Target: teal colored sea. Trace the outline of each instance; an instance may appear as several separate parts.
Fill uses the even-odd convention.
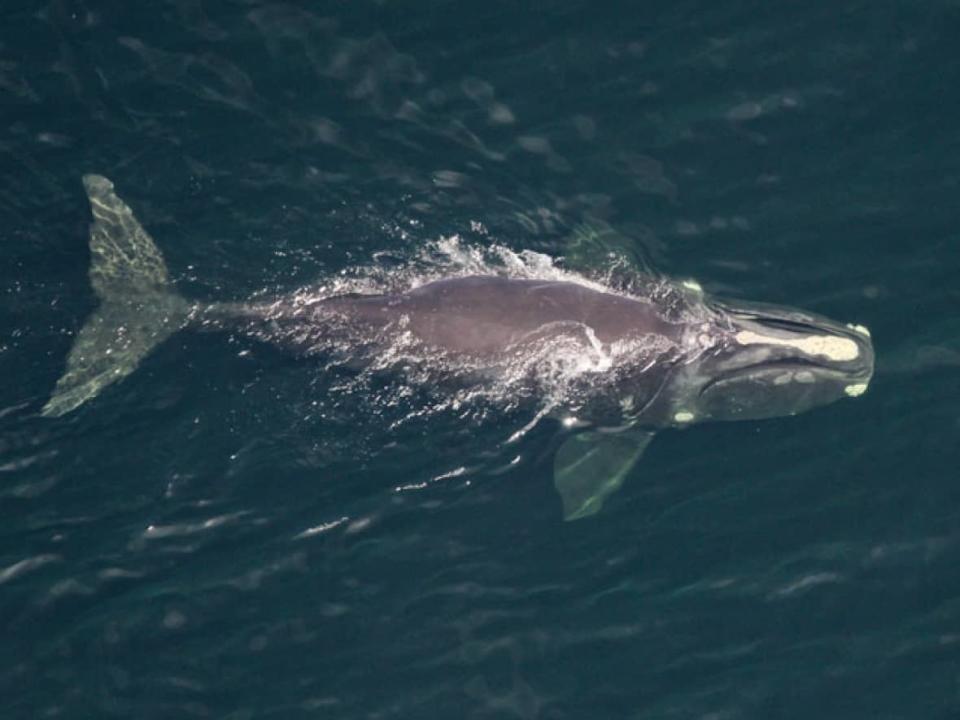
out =
[[[0,9],[0,718],[254,718],[560,720],[949,720],[960,717],[960,6],[955,0],[586,2],[157,0],[7,0]],[[567,522],[552,478],[557,418],[506,384],[473,395],[410,363],[400,347],[373,357],[382,373],[352,369],[353,344],[341,344],[337,356],[290,353],[270,324],[259,336],[219,326],[170,332],[126,375],[62,416],[43,414],[85,323],[101,304],[89,243],[91,210],[82,179],[91,173],[108,178],[162,253],[172,287],[196,306],[403,290],[441,277],[492,274],[628,285],[633,274],[697,281],[708,296],[789,305],[871,329],[877,367],[867,392],[795,416],[664,428],[596,515]]]

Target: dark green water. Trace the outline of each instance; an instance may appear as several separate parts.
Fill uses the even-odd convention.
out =
[[[954,718],[960,716],[960,229],[960,6],[955,2],[851,2],[475,3],[52,2],[11,2],[0,11],[0,705],[1,717],[650,718]],[[502,445],[517,418],[439,413],[418,417],[379,388],[344,385],[318,365],[230,334],[180,334],[158,348],[131,377],[63,419],[40,418],[76,331],[97,303],[87,280],[89,210],[79,179],[87,171],[109,175],[161,247],[182,292],[196,298],[233,299],[288,290],[363,270],[388,275],[449,236],[472,248],[497,246],[561,256],[572,228],[589,217],[611,224],[648,263],[671,275],[697,278],[711,292],[795,305],[871,327],[878,369],[868,394],[791,419],[700,426],[660,434],[617,497],[593,520],[564,524],[541,450],[550,428],[536,428],[515,448]]]

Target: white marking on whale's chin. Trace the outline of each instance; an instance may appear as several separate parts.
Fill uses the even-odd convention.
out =
[[[804,370],[793,372],[787,372],[774,378],[773,384],[777,386],[787,385],[791,382],[796,382],[802,384],[810,384],[814,383],[816,378],[812,372]]]
[[[832,361],[848,361],[856,359],[860,355],[856,342],[847,338],[825,335],[809,336],[797,339],[790,339],[764,335],[748,330],[742,330],[735,335],[735,340],[742,345],[764,344],[795,348],[808,355],[816,355],[824,357]]]
[[[699,282],[693,279],[689,279],[682,282],[682,286],[695,292],[702,293],[703,291],[702,287]]]
[[[861,395],[866,391],[868,387],[868,383],[858,383],[846,386],[844,390],[846,395],[853,397],[857,397]]]
[[[694,414],[688,411],[680,411],[674,414],[674,421],[678,423],[685,424],[690,422],[694,420]]]
[[[868,328],[862,325],[858,324],[848,323],[846,326],[850,329],[864,336],[865,337],[870,338],[871,334]]]

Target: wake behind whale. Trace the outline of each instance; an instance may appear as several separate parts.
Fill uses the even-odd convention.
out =
[[[494,249],[495,263],[485,251],[448,244],[446,250],[457,262],[434,264],[429,272],[392,275],[389,283],[361,279],[265,300],[208,304],[190,301],[177,293],[158,248],[105,177],[91,175],[83,177],[94,218],[90,231],[91,281],[100,303],[76,337],[64,373],[41,413],[54,418],[74,410],[129,374],[155,346],[184,329],[240,331],[258,339],[362,373],[389,372],[405,374],[408,385],[435,386],[452,406],[481,398],[508,407],[525,401],[538,407],[533,422],[556,416],[565,435],[554,461],[554,478],[568,520],[593,514],[621,484],[657,429],[701,421],[761,418],[793,414],[865,391],[873,372],[873,348],[865,327],[843,324],[791,308],[720,301],[706,296],[698,286],[638,273],[627,291],[558,268],[547,256]]]

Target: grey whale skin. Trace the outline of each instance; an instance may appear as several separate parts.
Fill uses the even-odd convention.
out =
[[[554,479],[567,520],[593,515],[621,484],[657,430],[709,420],[754,419],[790,415],[864,392],[873,374],[874,354],[869,332],[863,326],[844,324],[794,308],[717,300],[705,295],[696,283],[650,283],[659,291],[631,297],[572,281],[483,276],[444,278],[398,294],[333,296],[305,305],[286,298],[263,304],[226,303],[202,306],[177,294],[159,250],[105,177],[87,174],[83,180],[94,218],[90,228],[91,282],[100,304],[75,337],[66,368],[41,414],[56,417],[72,411],[135,369],[141,359],[171,334],[189,326],[222,327],[294,326],[303,330],[283,336],[309,345],[328,328],[347,328],[355,336],[378,338],[397,327],[424,347],[495,371],[515,357],[559,339],[573,339],[581,349],[614,360],[581,376],[600,389],[563,419],[565,437],[554,458]],[[650,350],[616,357],[613,349],[625,346]]]

